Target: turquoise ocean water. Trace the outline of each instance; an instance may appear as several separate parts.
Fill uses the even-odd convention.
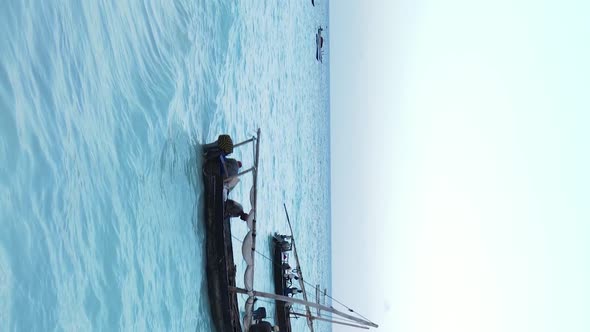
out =
[[[200,170],[199,144],[213,140],[221,133],[230,133],[237,141],[262,128],[258,226],[259,251],[269,256],[269,234],[287,230],[282,205],[285,201],[293,220],[307,279],[330,287],[329,78],[328,53],[322,65],[315,60],[315,31],[319,25],[328,25],[328,3],[318,0],[313,8],[309,0],[180,1],[73,1],[9,0],[0,2],[0,278],[0,331],[116,331],[212,331],[204,266],[203,188]],[[271,263],[257,256],[255,288],[271,291]],[[246,202],[248,188],[246,183],[233,194],[235,200]],[[242,238],[246,228],[235,220],[235,233]],[[251,154],[238,151],[235,155],[247,164]],[[295,331],[304,331],[305,321],[297,320]],[[319,323],[319,331],[330,331],[330,326]]]

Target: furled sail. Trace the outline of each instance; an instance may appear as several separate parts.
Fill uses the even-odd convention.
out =
[[[256,240],[256,215],[257,193],[257,176],[259,156],[259,149],[260,129],[258,129],[256,138],[251,139],[251,141],[257,143],[253,151],[254,155],[254,166],[246,172],[251,172],[253,177],[253,185],[250,191],[250,197],[251,208],[246,223],[249,231],[245,236],[242,245],[242,255],[247,266],[244,275],[244,284],[248,297],[245,304],[245,315],[243,319],[243,324],[244,330],[248,330],[252,322],[252,316],[254,300],[254,271]]]

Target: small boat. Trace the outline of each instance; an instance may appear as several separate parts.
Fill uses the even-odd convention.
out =
[[[308,329],[312,332],[314,331],[314,321],[324,321],[333,323],[362,329],[377,328],[378,325],[362,317],[357,317],[340,311],[321,302],[320,298],[322,294],[318,285],[315,286],[316,292],[316,302],[309,301],[306,289],[306,282],[303,276],[298,256],[297,249],[289,216],[285,204],[284,206],[285,212],[291,235],[287,235],[275,233],[273,237],[273,276],[275,288],[275,294],[259,294],[259,296],[275,299],[276,311],[275,319],[280,331],[292,332],[291,322],[291,318],[305,317],[307,322]],[[303,299],[296,298],[294,294],[292,297],[287,296],[295,279],[301,291]],[[299,304],[305,306],[305,311],[296,311],[292,305]],[[291,268],[289,260],[291,252],[295,259],[295,268]],[[329,313],[331,316],[322,316],[322,311]],[[326,290],[323,291],[324,302],[327,295]],[[316,313],[312,314],[311,308],[316,308]],[[350,308],[349,312],[354,312]]]
[[[323,62],[323,47],[324,39],[322,35],[323,28],[319,27],[316,34],[316,60],[320,62]]]
[[[276,233],[273,237],[273,276],[276,294],[284,295],[288,287],[288,280],[285,276],[291,269],[289,262],[289,253],[292,249],[292,245],[290,241],[290,237]],[[291,316],[291,306],[289,303],[282,301],[276,301],[276,311],[275,320],[281,331],[289,332],[292,331],[290,318]]]
[[[252,289],[254,266],[254,259],[256,223],[256,200],[260,129],[256,135],[250,139],[234,145],[230,135],[220,135],[217,141],[204,146],[203,176],[205,191],[206,247],[206,267],[209,299],[211,312],[215,327],[217,332],[237,332],[248,331],[251,324],[254,298],[250,296],[246,303],[245,313],[244,317],[240,317],[240,310],[238,304],[237,293],[232,289],[236,287],[236,267],[233,256],[232,235],[230,218],[226,213],[227,196],[242,176],[249,173],[253,175],[253,184],[250,194],[250,202],[252,206],[247,221],[249,231],[244,238],[242,249],[243,256],[248,266],[244,275],[244,283],[247,289]],[[249,143],[255,144],[254,155],[254,164],[250,169],[234,174],[228,174],[225,164],[227,160],[227,155],[232,153],[233,149]]]
[[[275,270],[275,293],[263,292],[253,289],[256,238],[257,184],[258,177],[260,129],[255,136],[235,145],[229,135],[220,135],[217,141],[203,146],[204,157],[203,174],[205,193],[206,247],[206,266],[209,302],[216,332],[249,332],[251,326],[257,326],[261,324],[258,320],[263,317],[255,318],[254,304],[257,297],[275,300],[277,307],[276,319],[281,331],[291,332],[291,318],[305,317],[310,331],[314,331],[313,321],[323,321],[366,329],[379,326],[369,321],[338,310],[319,301],[313,302],[308,300],[289,217],[285,206],[285,211],[291,232],[289,236],[276,235],[275,249],[276,261],[280,261],[279,269]],[[247,215],[241,210],[240,217],[245,219],[248,230],[242,241],[242,256],[247,266],[244,273],[244,288],[236,287],[237,270],[234,262],[231,225],[227,207],[230,203],[228,197],[232,189],[246,173],[252,175],[252,187],[250,191],[250,199],[251,209]],[[226,157],[236,148],[247,144],[253,144],[253,166],[241,172],[236,168],[230,172],[229,164],[232,159]],[[289,284],[285,274],[289,269],[288,265],[289,253],[292,249],[296,262],[296,268],[289,271],[298,273],[299,285],[304,299],[286,296]],[[237,294],[245,294],[247,298],[243,310],[239,308]],[[295,304],[305,306],[305,312],[298,312],[292,309]],[[310,308],[315,308],[318,312],[314,316]],[[327,313],[332,316],[322,316],[321,312]]]

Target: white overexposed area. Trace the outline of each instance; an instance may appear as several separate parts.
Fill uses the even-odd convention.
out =
[[[442,331],[457,332],[590,331],[590,20],[590,1],[475,0],[335,0],[330,2],[330,21],[328,32],[331,78],[331,123],[333,292],[336,297],[380,325],[379,331],[411,332]],[[333,331],[353,331],[335,325]]]

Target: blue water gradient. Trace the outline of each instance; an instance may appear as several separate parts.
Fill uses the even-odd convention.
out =
[[[315,62],[315,29],[328,21],[328,3],[312,6],[306,1],[131,1],[7,0],[0,4],[0,236],[0,331],[86,331],[91,330],[212,331],[204,269],[203,187],[201,178],[199,144],[215,139],[220,132],[242,139],[262,128],[261,176],[259,195],[259,250],[268,256],[270,233],[287,230],[281,203],[286,202],[295,226],[307,279],[330,287],[329,138],[329,64]],[[258,256],[255,288],[271,291],[271,263]],[[247,202],[248,180],[233,195],[236,200]],[[252,160],[248,150],[235,153],[247,163]],[[235,233],[243,237],[246,228],[235,220]],[[300,319],[296,331],[306,324]],[[319,331],[331,330],[324,323]]]

